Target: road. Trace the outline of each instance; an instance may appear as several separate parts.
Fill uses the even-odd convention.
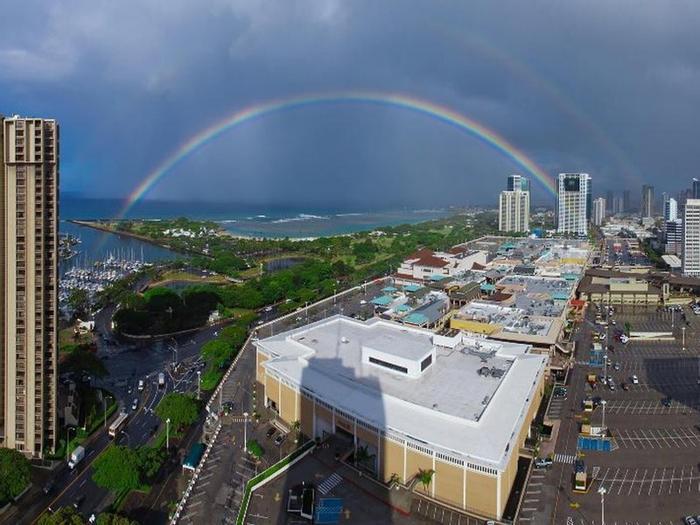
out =
[[[197,371],[202,369],[200,355],[202,345],[215,337],[220,327],[206,327],[193,334],[170,341],[136,345],[117,342],[111,331],[110,318],[113,309],[105,309],[96,318],[96,329],[99,341],[98,352],[109,374],[105,379],[93,379],[93,385],[110,390],[116,397],[119,407],[114,416],[122,410],[132,414],[122,432],[116,439],[117,443],[136,447],[147,443],[159,430],[160,420],[153,411],[163,396],[170,392],[197,392]],[[86,445],[86,457],[73,472],[64,464],[52,473],[53,485],[57,490],[46,497],[38,488],[26,499],[31,501],[22,508],[22,516],[6,515],[20,523],[32,523],[48,507],[54,509],[73,504],[81,495],[85,497],[80,507],[81,512],[85,517],[103,510],[113,501],[110,492],[95,485],[92,479],[92,463],[112,441],[108,436],[106,428],[98,431]],[[165,386],[158,388],[158,374],[163,371],[165,375]],[[138,392],[138,383],[140,379],[144,380],[144,391]],[[134,399],[138,399],[138,407],[136,411],[131,410]],[[176,358],[179,365],[175,370],[172,361]]]
[[[203,344],[215,338],[222,326],[206,327],[192,334],[165,341],[134,343],[118,341],[110,328],[114,307],[104,309],[96,315],[96,330],[98,337],[98,353],[109,373],[104,379],[93,379],[93,385],[112,391],[119,404],[118,412],[124,410],[132,414],[123,431],[116,438],[117,443],[136,447],[146,443],[158,432],[160,421],[153,411],[161,398],[170,391],[197,392],[197,371],[202,369],[200,353]],[[97,432],[86,444],[86,457],[73,472],[64,464],[50,474],[56,490],[46,497],[37,486],[27,498],[20,517],[16,509],[5,516],[20,524],[32,524],[44,510],[73,504],[80,496],[84,496],[79,511],[86,517],[102,511],[111,503],[113,496],[110,492],[95,485],[92,479],[92,463],[113,440],[107,436],[106,428]],[[348,296],[327,300],[299,311],[297,315],[281,316],[276,306],[260,312],[263,325],[258,329],[260,338],[338,313],[366,318],[373,314],[373,307],[366,302],[380,292],[382,284],[368,284],[365,288]],[[233,400],[236,410],[251,406],[255,361],[255,350],[249,345],[222,389],[215,408],[219,410],[224,402]],[[228,432],[220,438],[243,443],[242,427],[239,423],[227,426]],[[165,386],[158,389],[158,375],[161,371],[165,373]],[[239,453],[229,446],[233,454],[230,459],[234,462]],[[144,391],[138,392],[139,380],[144,380]],[[138,399],[138,408],[134,413],[132,406],[134,399]]]

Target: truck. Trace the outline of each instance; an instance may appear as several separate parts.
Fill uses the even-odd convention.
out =
[[[69,462],[68,460],[68,465],[70,469],[74,469],[79,462],[85,457],[85,448],[82,446],[77,446],[74,450],[70,455]]]

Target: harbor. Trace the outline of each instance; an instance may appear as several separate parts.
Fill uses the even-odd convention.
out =
[[[58,296],[61,315],[68,318],[73,314],[69,305],[69,299],[73,290],[82,290],[86,292],[89,303],[93,305],[97,295],[107,287],[120,279],[163,261],[173,260],[181,255],[161,247],[135,239],[100,231],[63,221],[60,226],[60,245],[62,250],[59,268],[59,287]]]

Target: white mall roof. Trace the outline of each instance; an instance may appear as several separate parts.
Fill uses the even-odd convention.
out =
[[[546,356],[528,353],[528,345],[471,338],[461,334],[452,339],[435,335],[430,331],[408,327],[376,318],[363,322],[338,316],[256,342],[260,350],[274,357],[263,364],[268,370],[313,393],[321,399],[381,429],[389,429],[430,444],[435,448],[493,468],[503,468],[515,445],[512,440],[519,432],[540,376],[545,370]],[[370,346],[380,351],[410,358],[422,356],[436,348],[436,361],[417,378],[405,377],[362,362],[362,346]],[[502,371],[500,377],[478,373],[485,367]]]

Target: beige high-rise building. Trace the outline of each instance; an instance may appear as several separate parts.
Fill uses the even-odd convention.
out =
[[[506,232],[529,232],[529,219],[530,197],[529,191],[522,191],[518,189],[514,191],[501,191],[499,201],[499,231]]]
[[[0,173],[2,177],[0,192],[0,295],[0,328],[2,335],[0,406],[0,445],[16,449],[30,456],[41,457],[55,449],[57,440],[57,282],[59,129],[56,120],[18,117],[0,118]]]

